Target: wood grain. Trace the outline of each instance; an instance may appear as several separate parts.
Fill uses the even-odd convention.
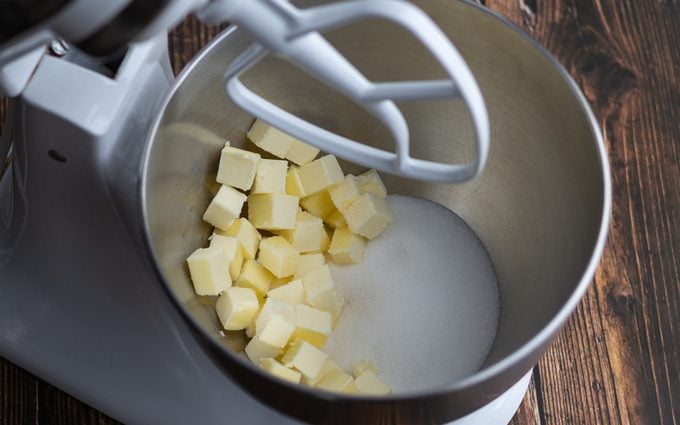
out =
[[[484,5],[508,17],[549,49],[565,66],[590,101],[604,133],[612,167],[614,201],[609,241],[594,283],[559,337],[537,366],[525,400],[511,424],[515,425],[620,424],[679,425],[680,417],[680,0],[479,0]],[[113,424],[118,423],[0,358],[0,425],[33,424]],[[217,31],[189,18],[170,35],[171,60],[176,73]],[[0,117],[5,105],[0,101]]]

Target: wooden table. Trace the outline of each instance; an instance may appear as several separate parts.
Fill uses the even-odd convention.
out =
[[[548,48],[561,61],[583,89],[597,116],[605,136],[612,167],[614,203],[609,240],[593,285],[559,337],[534,370],[532,383],[513,424],[621,424],[680,425],[680,0],[483,0],[479,2],[510,18]],[[117,422],[0,358],[0,425],[35,424],[113,424]],[[218,32],[187,18],[170,36],[174,70],[178,70]]]

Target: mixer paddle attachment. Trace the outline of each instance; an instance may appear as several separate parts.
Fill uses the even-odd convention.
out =
[[[305,142],[350,161],[389,173],[419,180],[446,183],[459,183],[473,178],[481,172],[486,161],[489,145],[489,120],[481,92],[468,66],[446,36],[427,15],[414,5],[400,0],[352,0],[301,9],[295,7],[286,0],[213,0],[198,15],[207,22],[233,22],[255,40],[227,69],[225,75],[225,88],[235,103],[248,112],[277,128]],[[286,59],[310,75],[356,102],[381,122],[391,132],[395,147],[394,152],[378,149],[333,133],[285,111],[250,90],[238,78],[269,53]],[[322,32],[342,27],[366,18],[379,18],[393,22],[409,31],[434,57],[446,72],[448,79],[392,82],[371,82],[322,36]],[[474,158],[467,164],[451,164],[413,158],[409,152],[409,131],[407,121],[394,101],[406,101],[463,98],[472,119],[475,147]]]

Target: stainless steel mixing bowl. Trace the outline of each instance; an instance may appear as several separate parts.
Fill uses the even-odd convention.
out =
[[[463,416],[502,394],[534,365],[581,298],[591,280],[605,241],[610,205],[609,171],[601,135],[584,97],[557,62],[519,30],[481,7],[460,0],[415,0],[452,39],[476,75],[487,103],[492,127],[492,144],[487,166],[481,177],[462,185],[432,185],[386,175],[389,192],[416,195],[440,203],[460,215],[480,237],[491,256],[500,284],[501,314],[497,337],[483,368],[476,373],[444,387],[374,399],[350,397],[321,392],[272,379],[235,353],[245,342],[237,332],[222,339],[211,301],[194,295],[184,260],[193,250],[205,244],[210,229],[200,218],[211,197],[209,188],[225,138],[240,147],[254,118],[243,113],[224,93],[222,77],[227,66],[250,42],[239,30],[227,29],[183,71],[162,111],[147,147],[142,192],[148,245],[160,275],[181,312],[193,326],[197,339],[229,376],[263,402],[300,419],[316,423],[441,423]],[[388,147],[391,142],[384,129],[358,108],[278,59],[269,58],[249,72],[244,82],[282,107],[329,129],[375,146]],[[372,80],[441,77],[440,69],[407,34],[387,24],[373,21],[328,33],[330,40]],[[415,102],[402,105],[411,126],[412,154],[421,158],[463,161],[471,152],[471,128],[463,105],[452,102]],[[361,168],[345,163],[345,171],[357,171]]]

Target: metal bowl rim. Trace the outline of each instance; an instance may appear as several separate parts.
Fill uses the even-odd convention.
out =
[[[346,401],[357,400],[377,400],[389,402],[435,397],[454,392],[461,392],[493,379],[522,364],[523,360],[530,356],[559,331],[576,307],[587,290],[597,268],[603,252],[608,232],[612,199],[610,170],[604,140],[595,116],[582,92],[566,70],[544,47],[522,29],[498,13],[468,0],[461,0],[467,5],[487,14],[512,29],[548,60],[565,82],[578,103],[581,110],[586,116],[595,142],[600,163],[603,188],[602,211],[599,230],[594,248],[587,266],[574,290],[565,303],[543,329],[511,354],[465,378],[461,379],[443,387],[395,394],[381,398],[335,394],[301,386],[278,379],[276,380],[294,390],[304,392],[312,396],[328,400]],[[139,182],[140,219],[143,224],[143,241],[157,277],[163,282],[163,287],[183,316],[194,329],[213,342],[215,335],[210,335],[185,309],[180,301],[169,286],[156,260],[156,254],[151,241],[145,189],[148,179],[148,167],[152,146],[167,107],[183,82],[202,59],[212,52],[215,47],[234,35],[239,30],[233,24],[208,43],[190,62],[181,72],[163,101],[146,140],[141,165],[141,178]],[[235,354],[227,348],[215,343],[221,352],[234,361],[256,373],[271,379],[276,379]],[[522,375],[529,370],[522,370]]]

